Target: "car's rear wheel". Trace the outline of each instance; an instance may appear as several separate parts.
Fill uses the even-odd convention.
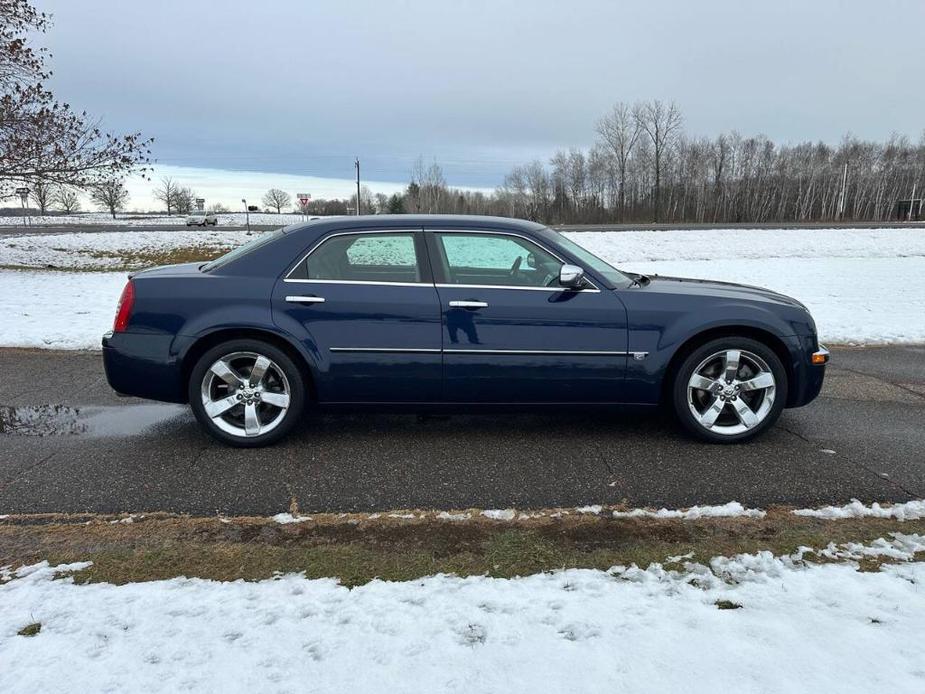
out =
[[[242,447],[257,447],[271,444],[285,436],[299,420],[304,409],[305,389],[300,370],[286,353],[271,344],[257,340],[234,340],[219,345],[204,353],[192,370],[188,387],[189,402],[196,417],[211,436],[227,444]]]
[[[787,397],[788,387],[786,371],[780,359],[773,350],[761,342],[746,337],[724,337],[709,342],[692,351],[684,360],[677,371],[672,389],[674,409],[682,426],[697,437],[715,443],[737,443],[753,439],[774,424],[784,407]]]

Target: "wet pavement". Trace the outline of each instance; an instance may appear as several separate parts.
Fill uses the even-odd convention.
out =
[[[36,512],[147,512],[160,510],[198,514],[273,514],[287,509],[294,498],[302,511],[352,511],[411,507],[430,508],[566,506],[605,503],[677,507],[737,500],[750,505],[838,503],[857,498],[866,501],[896,501],[925,497],[925,346],[835,349],[822,397],[805,408],[785,411],[778,425],[758,441],[744,446],[714,446],[685,439],[669,419],[652,414],[594,415],[560,412],[544,415],[421,417],[406,415],[311,416],[295,434],[274,448],[238,451],[214,442],[203,434],[186,407],[119,398],[108,390],[98,353],[0,349],[0,514]]]

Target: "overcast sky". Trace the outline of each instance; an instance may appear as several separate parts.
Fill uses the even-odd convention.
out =
[[[734,128],[746,134],[763,133],[778,141],[817,140],[836,142],[846,130],[867,138],[884,138],[894,130],[918,138],[925,127],[925,87],[922,78],[925,2],[848,0],[699,1],[527,0],[385,1],[305,0],[34,0],[41,9],[54,13],[54,25],[43,40],[52,50],[53,86],[59,97],[102,118],[110,130],[139,130],[156,138],[155,154],[161,164],[350,179],[354,154],[361,158],[365,178],[406,182],[412,161],[420,154],[441,163],[452,185],[495,186],[513,164],[547,156],[557,147],[591,145],[595,120],[614,102],[656,98],[678,102],[690,134],[711,135]]]

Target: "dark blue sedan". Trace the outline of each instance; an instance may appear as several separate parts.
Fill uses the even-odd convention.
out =
[[[813,400],[821,389],[828,352],[818,344],[813,318],[799,301],[765,289],[719,282],[639,275],[618,270],[564,236],[539,224],[502,218],[398,215],[320,220],[269,232],[213,261],[155,268],[132,275],[123,293],[113,328],[102,340],[108,382],[119,393],[163,401],[189,403],[201,424],[217,439],[236,446],[262,446],[289,433],[307,409],[395,408],[414,411],[481,411],[544,407],[672,406],[683,428],[705,440],[722,443],[748,440],[770,427],[785,407],[798,407]]]

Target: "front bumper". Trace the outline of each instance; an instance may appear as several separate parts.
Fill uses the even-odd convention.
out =
[[[792,365],[793,378],[791,380],[787,403],[787,407],[800,407],[813,401],[820,393],[824,380],[826,366],[830,358],[830,353],[825,347],[817,343],[815,336],[798,338],[801,343],[799,349],[794,352],[794,361]]]
[[[104,367],[108,383],[119,394],[161,401],[183,403],[187,398],[179,361],[172,353],[173,335],[154,335],[124,332],[117,333],[107,332],[102,339],[102,347]]]

